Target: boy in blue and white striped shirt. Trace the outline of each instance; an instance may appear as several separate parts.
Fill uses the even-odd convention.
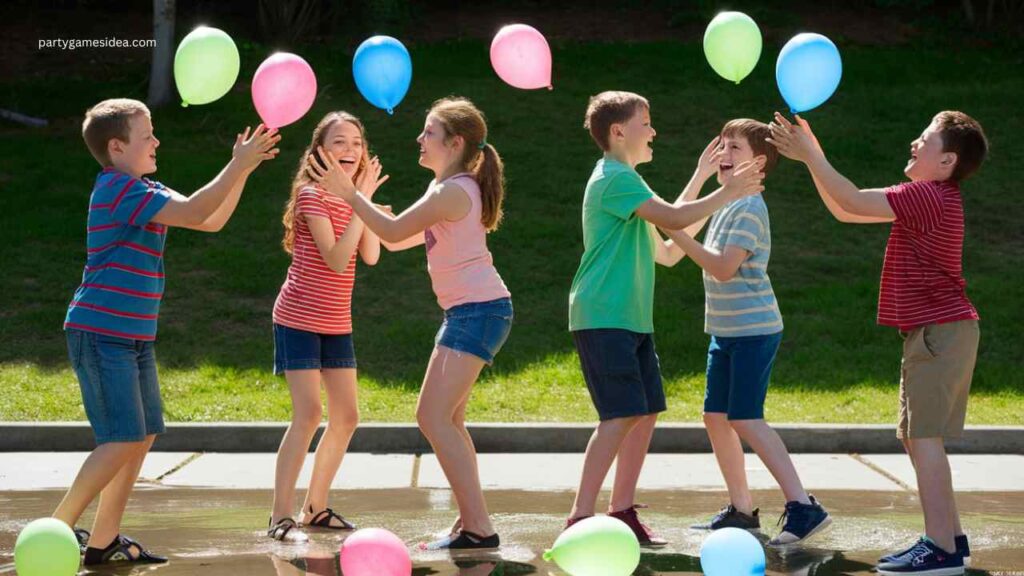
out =
[[[706,299],[705,330],[711,337],[708,356],[704,422],[732,501],[700,529],[732,527],[753,530],[761,526],[746,480],[741,438],[754,450],[782,488],[787,501],[784,514],[787,519],[781,533],[770,540],[769,546],[785,546],[802,542],[827,527],[832,522],[827,512],[805,491],[781,437],[764,421],[764,403],[775,358],[782,336],[783,322],[767,271],[771,248],[771,234],[767,207],[761,193],[731,202],[713,215],[702,245],[693,238],[700,227],[666,232],[683,252],[702,268]],[[724,124],[717,150],[708,159],[703,156],[695,176],[707,180],[713,172],[703,164],[717,164],[717,180],[724,185],[730,181],[735,165],[764,155],[766,176],[778,161],[778,152],[764,140],[770,133],[766,123],[740,118]]]

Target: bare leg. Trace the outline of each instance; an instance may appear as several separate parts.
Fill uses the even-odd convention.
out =
[[[609,512],[613,512],[625,510],[634,506],[637,485],[643,465],[649,449],[652,435],[658,418],[658,414],[651,414],[641,417],[625,437],[618,451],[616,458],[616,470],[614,482],[609,504]]]
[[[277,457],[274,498],[272,513],[272,523],[294,516],[295,487],[312,439],[321,421],[322,411],[320,396],[320,385],[321,375],[319,370],[291,370],[285,372],[291,395],[293,411],[291,422],[282,440]]]
[[[87,507],[112,481],[124,468],[131,465],[145,449],[145,441],[139,442],[115,442],[100,444],[89,456],[83,464],[71,487],[55,511],[53,517],[63,521],[73,528]]]
[[[359,416],[357,394],[357,378],[355,369],[329,369],[323,371],[322,376],[327,394],[328,412],[328,423],[317,447],[311,481],[303,507],[303,524],[311,522],[316,514],[327,508],[329,490],[345,455],[352,436],[358,424]],[[341,526],[340,521],[334,520],[332,525]]]
[[[450,484],[457,501],[464,530],[486,537],[496,533],[491,523],[480,483],[475,452],[465,441],[466,432],[464,426],[458,426],[455,419],[456,411],[474,384],[485,363],[479,357],[454,351],[443,346],[437,346],[432,353],[417,406],[417,420],[421,430],[429,441]]]
[[[625,438],[642,417],[625,417],[601,421],[590,438],[586,451],[584,466],[575,500],[569,518],[576,518],[594,515],[596,503],[602,484]]]
[[[925,532],[928,537],[947,552],[955,552],[954,534],[956,530],[956,509],[949,465],[942,438],[909,439],[916,475],[919,494],[925,519]]]
[[[784,443],[775,430],[770,427],[762,418],[756,420],[731,420],[730,424],[740,437],[746,442],[759,457],[779,484],[785,496],[787,502],[797,501],[803,504],[811,503]]]
[[[115,537],[119,534],[122,518],[129,499],[139,475],[144,460],[156,437],[155,435],[148,435],[139,448],[136,456],[125,464],[111,482],[102,491],[90,538],[89,545],[95,548],[104,548],[112,543]]]
[[[703,419],[713,450],[728,491],[731,504],[740,512],[748,515],[752,515],[754,507],[745,472],[745,457],[739,436],[730,424],[726,413],[705,413]]]

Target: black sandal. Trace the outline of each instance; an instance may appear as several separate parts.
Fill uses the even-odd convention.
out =
[[[356,526],[335,512],[330,508],[326,508],[314,516],[311,522],[306,525],[310,526],[336,530],[355,530]],[[341,523],[340,527],[331,523],[335,518]]]
[[[165,557],[155,555],[147,551],[143,546],[133,539],[119,535],[107,547],[102,549],[91,547],[86,548],[83,565],[94,565],[123,563],[156,564],[165,563],[169,560]],[[132,551],[133,547],[138,550],[137,556],[133,556]]]
[[[296,538],[290,539],[288,536],[290,532],[299,526],[294,519],[287,517],[281,519],[276,523],[272,523],[272,517],[268,521],[268,526],[267,535],[274,540],[283,541],[305,541],[309,538],[299,530],[295,530]]]

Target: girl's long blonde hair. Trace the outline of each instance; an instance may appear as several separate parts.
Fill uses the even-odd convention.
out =
[[[307,172],[307,158],[316,152],[317,148],[323,145],[330,128],[339,122],[349,122],[359,129],[363,144],[363,151],[353,181],[357,180],[369,163],[369,144],[366,138],[364,126],[358,118],[346,111],[335,111],[327,114],[314,129],[310,143],[300,158],[298,167],[292,181],[290,196],[286,204],[282,221],[285,230],[281,245],[287,253],[291,254],[293,250],[295,237],[295,206],[298,192],[302,188],[316,183],[309,176]]]

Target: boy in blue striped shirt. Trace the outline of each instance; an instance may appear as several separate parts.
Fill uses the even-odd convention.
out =
[[[713,215],[702,245],[692,237],[700,228],[666,232],[680,249],[702,268],[706,299],[705,330],[711,337],[708,356],[704,422],[730,496],[730,503],[706,524],[694,527],[713,530],[728,527],[756,530],[761,525],[747,484],[741,438],[754,450],[782,488],[787,501],[784,514],[786,521],[781,533],[770,540],[769,546],[785,546],[802,542],[826,528],[832,520],[822,506],[805,491],[782,439],[764,420],[764,404],[771,371],[782,336],[783,322],[767,271],[771,248],[770,226],[767,207],[761,193],[729,203]],[[767,124],[748,119],[737,119],[724,124],[716,152],[701,159],[694,177],[700,187],[716,171],[719,183],[727,184],[736,165],[763,155],[766,175],[778,161],[778,152],[764,140],[770,135]]]
[[[96,179],[89,202],[87,226],[87,257],[81,282],[70,303],[64,323],[70,359],[81,389],[84,407],[98,445],[82,465],[75,481],[52,516],[73,527],[93,500],[100,498],[92,532],[75,528],[86,566],[124,562],[161,563],[167,559],[146,551],[139,543],[119,533],[123,513],[145,458],[157,434],[164,432],[162,403],[157,378],[154,346],[159,308],[164,288],[163,250],[169,226],[209,232],[218,232],[232,215],[250,173],[263,161],[274,157],[279,136],[260,125],[250,136],[248,128],[235,139],[231,160],[213,180],[187,197],[143,176],[156,171],[156,152],[160,142],[155,136],[149,110],[141,101],[111,98],[88,109],[81,132],[91,154],[103,168]]]

